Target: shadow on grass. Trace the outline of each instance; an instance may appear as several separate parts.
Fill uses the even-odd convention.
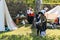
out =
[[[56,38],[55,36],[49,37],[50,36],[41,37],[36,35],[36,29],[35,28],[31,28],[32,32],[31,34],[28,34],[24,36],[25,35],[3,35],[5,34],[1,35],[0,36],[0,40],[55,40]],[[29,23],[28,25],[24,25],[27,27],[31,26],[30,25]],[[3,32],[0,34],[5,33],[7,32]],[[60,35],[58,38],[60,40]],[[21,26],[20,24],[19,26]]]
[[[6,33],[11,32],[13,31],[3,31],[5,32],[0,32],[0,35],[4,35]]]
[[[25,27],[30,27],[32,25],[30,24],[25,24]]]
[[[22,27],[23,25],[24,27],[24,24],[18,24],[18,28]],[[25,24],[25,28],[26,27],[28,27],[32,25],[30,24]]]
[[[18,24],[19,25],[17,25],[19,29],[21,27],[25,25],[21,24]]]
[[[1,37],[0,35],[0,40],[55,40],[55,37],[47,37],[49,36],[43,37],[32,35],[27,36],[21,35],[23,36],[17,35],[9,35],[11,36],[7,35],[2,35]],[[59,38],[60,40],[60,37]]]
[[[24,36],[25,35],[3,35],[5,34],[1,35],[0,36],[0,40],[55,40],[55,36],[53,37],[47,37],[49,36],[44,37],[36,36],[36,29],[35,28],[31,28],[32,32],[31,34],[28,34]],[[60,38],[60,37],[58,38],[59,40]],[[4,32],[3,31],[3,33],[4,33]]]
[[[25,25],[21,24],[16,25],[19,27],[17,28],[23,27]],[[13,32],[11,31],[6,31],[4,32],[0,32],[0,34],[3,34],[9,32]],[[32,24],[26,24],[25,27],[28,27]]]
[[[36,28],[34,27],[35,28],[31,28],[32,32],[30,35],[33,39],[34,40],[55,40],[55,38],[56,40],[55,35],[51,37],[47,36],[43,37],[39,36],[37,36]]]

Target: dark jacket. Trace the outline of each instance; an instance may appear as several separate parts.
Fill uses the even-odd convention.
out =
[[[37,16],[36,21],[39,22],[37,21],[41,20],[41,23],[37,24],[36,27],[36,28],[42,30],[40,31],[45,31],[46,30],[46,26],[47,22],[46,24],[47,20],[46,18],[43,14],[39,19]]]
[[[43,21],[42,19],[43,23],[42,21],[42,26],[41,31],[45,31],[47,28],[47,20],[45,16],[42,17]]]

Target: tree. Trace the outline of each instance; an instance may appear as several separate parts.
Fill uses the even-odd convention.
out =
[[[36,8],[37,12],[40,12],[42,0],[38,0],[34,1],[36,2]]]

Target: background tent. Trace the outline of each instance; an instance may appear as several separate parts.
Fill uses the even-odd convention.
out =
[[[49,11],[45,13],[45,15],[47,18],[48,19],[55,19],[60,16],[60,6],[59,5]]]
[[[9,13],[5,0],[0,0],[0,31],[5,31],[5,18],[6,20],[7,25],[10,30],[14,30],[18,28],[17,27],[13,21]]]

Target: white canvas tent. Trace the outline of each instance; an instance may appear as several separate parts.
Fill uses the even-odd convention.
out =
[[[48,19],[55,19],[60,16],[60,6],[59,5],[49,11],[45,13],[45,15],[47,18]]]
[[[0,0],[0,31],[5,31],[5,18],[6,20],[7,25],[10,30],[14,30],[18,28],[17,27],[13,21],[9,13],[5,0]]]

